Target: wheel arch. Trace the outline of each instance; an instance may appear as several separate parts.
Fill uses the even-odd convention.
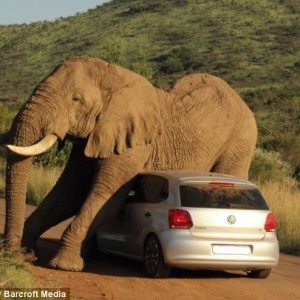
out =
[[[166,251],[161,239],[160,239],[158,234],[154,231],[149,231],[151,232],[148,232],[145,236],[143,240],[143,244],[141,245],[143,245],[142,250],[144,254],[144,249],[146,240],[151,236],[155,236],[158,240],[159,241],[163,254],[165,262],[166,260]]]

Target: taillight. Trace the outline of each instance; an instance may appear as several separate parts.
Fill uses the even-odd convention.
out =
[[[170,209],[169,212],[169,227],[173,229],[188,229],[192,227],[193,225],[193,221],[192,223],[191,217],[188,211],[183,210],[179,209]]]
[[[275,217],[273,213],[269,213],[266,218],[265,226],[264,227],[267,232],[275,232],[276,230],[276,221]]]

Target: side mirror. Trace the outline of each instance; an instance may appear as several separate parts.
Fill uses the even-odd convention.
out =
[[[128,194],[128,198],[132,197],[136,195],[136,191],[135,190],[131,190]]]

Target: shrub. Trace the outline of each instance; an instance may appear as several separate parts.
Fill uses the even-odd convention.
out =
[[[145,77],[149,80],[151,80],[154,74],[154,71],[150,63],[146,61],[141,61],[134,63],[132,66],[132,70],[141,75]]]
[[[188,4],[189,2],[189,0],[174,0],[174,4],[178,6],[183,6]]]
[[[169,74],[170,74],[183,71],[192,70],[201,67],[202,65],[199,59],[197,54],[192,49],[185,46],[181,46],[173,49],[167,54],[163,54],[155,58],[154,61],[156,61],[161,64],[160,70],[164,73]]]
[[[191,48],[184,46],[180,46],[182,47],[175,48],[171,51],[170,56],[173,56],[179,59],[181,62],[185,70],[191,68],[191,67],[199,65],[199,60],[197,56],[195,54],[195,50],[194,52]]]
[[[264,148],[268,150],[279,152],[281,156],[284,160],[288,162],[296,168],[300,166],[300,137],[296,135],[297,133],[293,135],[288,132],[284,133],[285,132],[279,132],[279,130],[275,130],[277,131],[273,133],[273,136],[271,131],[265,138],[261,137],[260,145]]]
[[[132,44],[129,48],[127,52],[130,52],[132,56],[131,63],[129,63],[129,68],[136,72],[137,73],[145,77],[149,80],[151,80],[152,79],[154,74],[154,70],[151,64],[147,59],[149,55],[149,53],[145,50],[140,48],[140,46],[136,44]]]
[[[286,182],[294,182],[292,177],[294,170],[290,164],[282,160],[280,154],[276,152],[269,152],[265,150],[260,149],[256,149],[254,157],[251,165],[250,172],[249,176],[252,181],[258,181],[264,183],[269,181]]]
[[[147,59],[148,54],[142,49],[140,47],[137,43],[129,43],[122,39],[114,37],[112,37],[105,42],[104,51],[102,57],[109,62],[112,63],[118,64],[122,66],[130,69],[149,79],[149,80],[153,78],[154,71],[150,63]]]
[[[171,56],[167,58],[166,59],[162,64],[160,70],[165,73],[170,74],[183,71],[184,68],[183,65],[179,59],[175,57]]]
[[[67,161],[69,157],[72,147],[72,143],[66,140],[65,144],[62,149],[60,149],[60,145],[57,143],[48,151],[41,155],[33,157],[33,162],[35,165],[39,165],[50,168],[55,167],[60,167],[64,165]]]
[[[159,2],[161,1],[151,1],[151,3],[142,3],[131,5],[128,10],[125,11],[120,14],[120,16],[131,16],[145,12],[157,12],[163,9],[166,6],[163,4]]]
[[[0,133],[3,133],[8,131],[9,130],[14,117],[16,115],[16,111],[12,109],[5,105],[1,104],[0,105]]]
[[[101,54],[102,58],[107,61],[111,63],[113,63],[121,65],[125,67],[128,65],[128,61],[126,53],[127,47],[125,41],[120,38],[114,37],[114,36],[104,41],[104,50]]]
[[[300,6],[298,0],[280,0],[279,2],[284,4],[287,8],[287,9],[293,13],[297,13],[300,12]]]
[[[12,109],[5,105],[1,104],[0,105],[0,134],[7,132],[9,130],[14,117],[16,115],[16,111],[13,109]],[[6,157],[6,152],[4,148],[2,147],[0,147],[0,159],[2,159]]]

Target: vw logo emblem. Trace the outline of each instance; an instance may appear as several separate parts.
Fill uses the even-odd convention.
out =
[[[236,217],[233,215],[229,215],[227,218],[228,223],[230,224],[234,224],[236,221]]]

